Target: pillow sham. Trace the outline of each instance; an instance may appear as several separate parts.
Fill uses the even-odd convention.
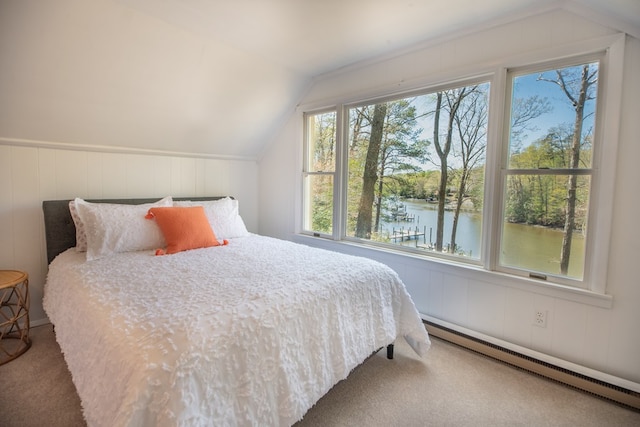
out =
[[[218,239],[227,239],[239,237],[244,237],[250,235],[239,213],[239,205],[238,200],[227,197],[221,199],[208,201],[175,201],[174,206],[182,207],[191,206],[203,206],[206,216]]]
[[[69,203],[69,210],[73,221],[75,226],[76,236],[76,244],[75,249],[79,252],[85,252],[87,249],[87,244],[86,233],[82,222],[79,216],[76,206],[75,200],[71,200]]]
[[[166,249],[156,251],[156,255],[168,254],[172,254],[188,250],[215,246],[219,246],[216,236],[209,223],[202,206],[193,206],[191,207],[156,207],[150,208],[146,217],[148,219],[154,219],[161,231],[166,242]]]
[[[156,202],[137,205],[98,203],[92,203],[76,198],[75,203],[78,214],[85,231],[87,242],[86,256],[88,261],[94,260],[120,252],[125,252],[154,249],[165,245],[164,238],[157,224],[144,218],[150,207],[172,206],[173,202],[172,197],[166,197]]]

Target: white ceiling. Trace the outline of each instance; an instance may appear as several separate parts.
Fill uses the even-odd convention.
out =
[[[581,5],[636,26],[640,25],[640,0],[235,0],[116,0],[167,22],[257,56],[306,76],[316,76],[362,60],[403,48],[428,40],[497,23],[501,20],[510,20],[526,14],[541,12],[554,7],[576,8]]]
[[[244,100],[255,113],[250,126],[244,128],[234,125],[247,120],[243,113],[236,117],[229,111],[227,133],[216,132],[207,136],[213,138],[233,138],[234,142],[221,147],[210,141],[190,142],[188,151],[206,152],[213,145],[219,154],[258,156],[262,148],[292,110],[312,78],[370,58],[387,54],[436,39],[481,29],[534,13],[541,13],[554,8],[575,9],[585,16],[590,14],[597,19],[614,19],[618,25],[636,30],[640,27],[640,0],[161,0],[114,0],[120,3],[204,38],[247,55],[247,61],[255,73],[242,73],[243,77],[274,88],[273,92],[262,94],[257,101],[251,96]],[[229,99],[243,93],[242,87],[250,82],[228,81],[228,88],[237,91]],[[215,93],[221,101],[224,97],[218,89]]]
[[[266,144],[275,136],[315,77],[359,62],[411,48],[435,40],[482,29],[560,7],[622,30],[640,39],[640,0],[57,0],[53,2],[0,0],[0,94],[0,137],[111,147],[258,159]]]

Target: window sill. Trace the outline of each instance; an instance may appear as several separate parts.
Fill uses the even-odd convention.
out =
[[[602,294],[584,289],[512,275],[500,272],[486,270],[481,267],[475,265],[451,261],[434,257],[428,257],[375,246],[370,246],[347,241],[339,241],[302,234],[293,234],[293,241],[307,245],[349,254],[368,257],[392,266],[399,264],[408,265],[414,268],[425,268],[447,274],[451,274],[471,280],[488,282],[492,284],[539,294],[608,309],[614,304],[612,295]]]

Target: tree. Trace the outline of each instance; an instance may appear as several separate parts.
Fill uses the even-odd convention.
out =
[[[593,92],[597,81],[598,71],[596,67],[592,69],[589,64],[584,64],[578,72],[573,72],[574,68],[555,70],[557,77],[553,80],[544,78],[540,75],[539,80],[547,81],[558,85],[573,107],[575,112],[572,141],[569,151],[569,163],[568,168],[573,169],[579,168],[584,115],[584,108],[587,101],[594,98]],[[577,196],[578,178],[576,174],[569,174],[566,186],[566,204],[560,264],[560,273],[566,275],[568,270],[575,220]]]
[[[458,185],[453,215],[451,236],[450,243],[452,252],[456,250],[456,235],[459,216],[465,196],[467,192],[472,173],[479,163],[483,160],[486,149],[486,132],[488,109],[486,91],[478,86],[470,87],[466,101],[461,103],[461,107],[454,116],[454,121],[458,132],[459,144],[459,151],[458,155],[462,163],[459,174]]]
[[[428,141],[419,139],[422,129],[417,127],[416,117],[416,109],[408,99],[388,103],[387,117],[385,122],[383,140],[380,150],[376,202],[375,229],[378,229],[381,215],[382,200],[385,195],[386,176],[391,176],[400,181],[405,172],[414,172],[420,170],[416,163],[425,163],[427,159],[427,153]]]
[[[536,118],[545,113],[550,112],[552,108],[547,98],[536,95],[525,98],[517,98],[513,100],[511,120],[511,140],[510,142],[513,147],[513,151],[519,151],[519,146],[522,139],[526,136],[525,132],[538,130],[531,124]]]
[[[333,170],[335,160],[334,156],[335,152],[335,137],[336,133],[335,126],[335,114],[329,113],[314,115],[312,123],[309,130],[311,152],[309,153],[310,169],[314,171],[328,171]],[[317,231],[326,232],[330,232],[332,228],[333,210],[333,198],[332,181],[320,176],[316,176],[311,182],[312,187],[311,196],[313,199],[311,206],[313,206],[312,215],[312,229]]]
[[[384,123],[386,115],[387,107],[386,103],[375,104],[373,118],[371,124],[371,134],[369,141],[362,180],[363,184],[358,211],[355,236],[361,238],[369,239],[371,237],[372,225],[372,212],[374,197],[375,186],[377,178],[378,162],[379,155],[382,142]]]
[[[561,175],[532,173],[523,175],[512,175],[509,180],[507,199],[506,219],[512,222],[540,225],[554,227],[562,227],[565,219],[565,212],[564,205],[566,197],[566,185],[559,179]],[[519,153],[513,154],[511,160],[512,167],[518,169],[539,170],[567,168],[567,148],[572,138],[562,126],[550,128],[546,136],[530,144]]]
[[[434,120],[433,143],[440,161],[440,181],[438,191],[437,223],[436,234],[435,250],[441,252],[443,248],[444,226],[444,217],[448,178],[448,157],[451,150],[455,117],[464,98],[470,94],[470,88],[466,87],[459,88],[436,93],[436,106],[434,114]],[[448,113],[447,122],[447,129],[445,135],[444,142],[441,143],[440,136],[440,122],[441,114],[444,109]],[[446,99],[443,107],[443,96]]]
[[[383,120],[379,120],[383,111],[376,105],[357,107],[350,110],[349,179],[347,203],[349,207],[348,229],[355,230],[353,236],[370,239],[373,231],[378,229],[389,194],[397,196],[401,193],[401,176],[403,172],[420,170],[416,163],[426,162],[427,150],[427,141],[419,139],[422,131],[417,124],[417,110],[413,104],[414,99],[409,98],[385,103]]]

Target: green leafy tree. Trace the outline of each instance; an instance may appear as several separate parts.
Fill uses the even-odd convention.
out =
[[[313,149],[310,155],[311,169],[317,171],[326,171],[334,169],[335,155],[335,144],[336,126],[334,114],[318,114],[314,118],[312,133],[312,145]],[[332,180],[325,178],[318,177],[312,181],[312,189],[311,194],[313,198],[311,205],[313,208],[311,215],[312,226],[313,230],[324,232],[330,232],[332,228],[333,210],[333,191]]]
[[[377,185],[375,227],[378,229],[381,216],[382,200],[389,193],[384,186],[396,188],[407,187],[405,178],[408,172],[414,172],[420,169],[419,164],[427,162],[427,153],[428,141],[419,138],[423,130],[417,126],[416,109],[409,100],[405,99],[389,103],[387,117],[379,160],[379,177]],[[397,191],[393,195],[406,195],[406,191]],[[391,182],[387,179],[390,176]]]
[[[428,141],[419,138],[422,131],[418,126],[416,109],[410,98],[386,103],[352,109],[350,116],[351,121],[349,171],[349,191],[348,202],[349,206],[357,207],[354,214],[349,215],[349,223],[355,222],[355,237],[370,239],[373,230],[378,230],[386,200],[390,196],[398,196],[406,185],[402,177],[406,172],[420,170],[418,163],[426,161]]]
[[[371,132],[367,149],[365,163],[362,178],[362,189],[357,214],[357,218],[355,236],[367,239],[371,238],[372,224],[372,211],[374,198],[375,184],[378,178],[377,174],[378,170],[378,161],[382,144],[384,124],[387,110],[387,103],[375,104],[373,117],[371,123]]]

